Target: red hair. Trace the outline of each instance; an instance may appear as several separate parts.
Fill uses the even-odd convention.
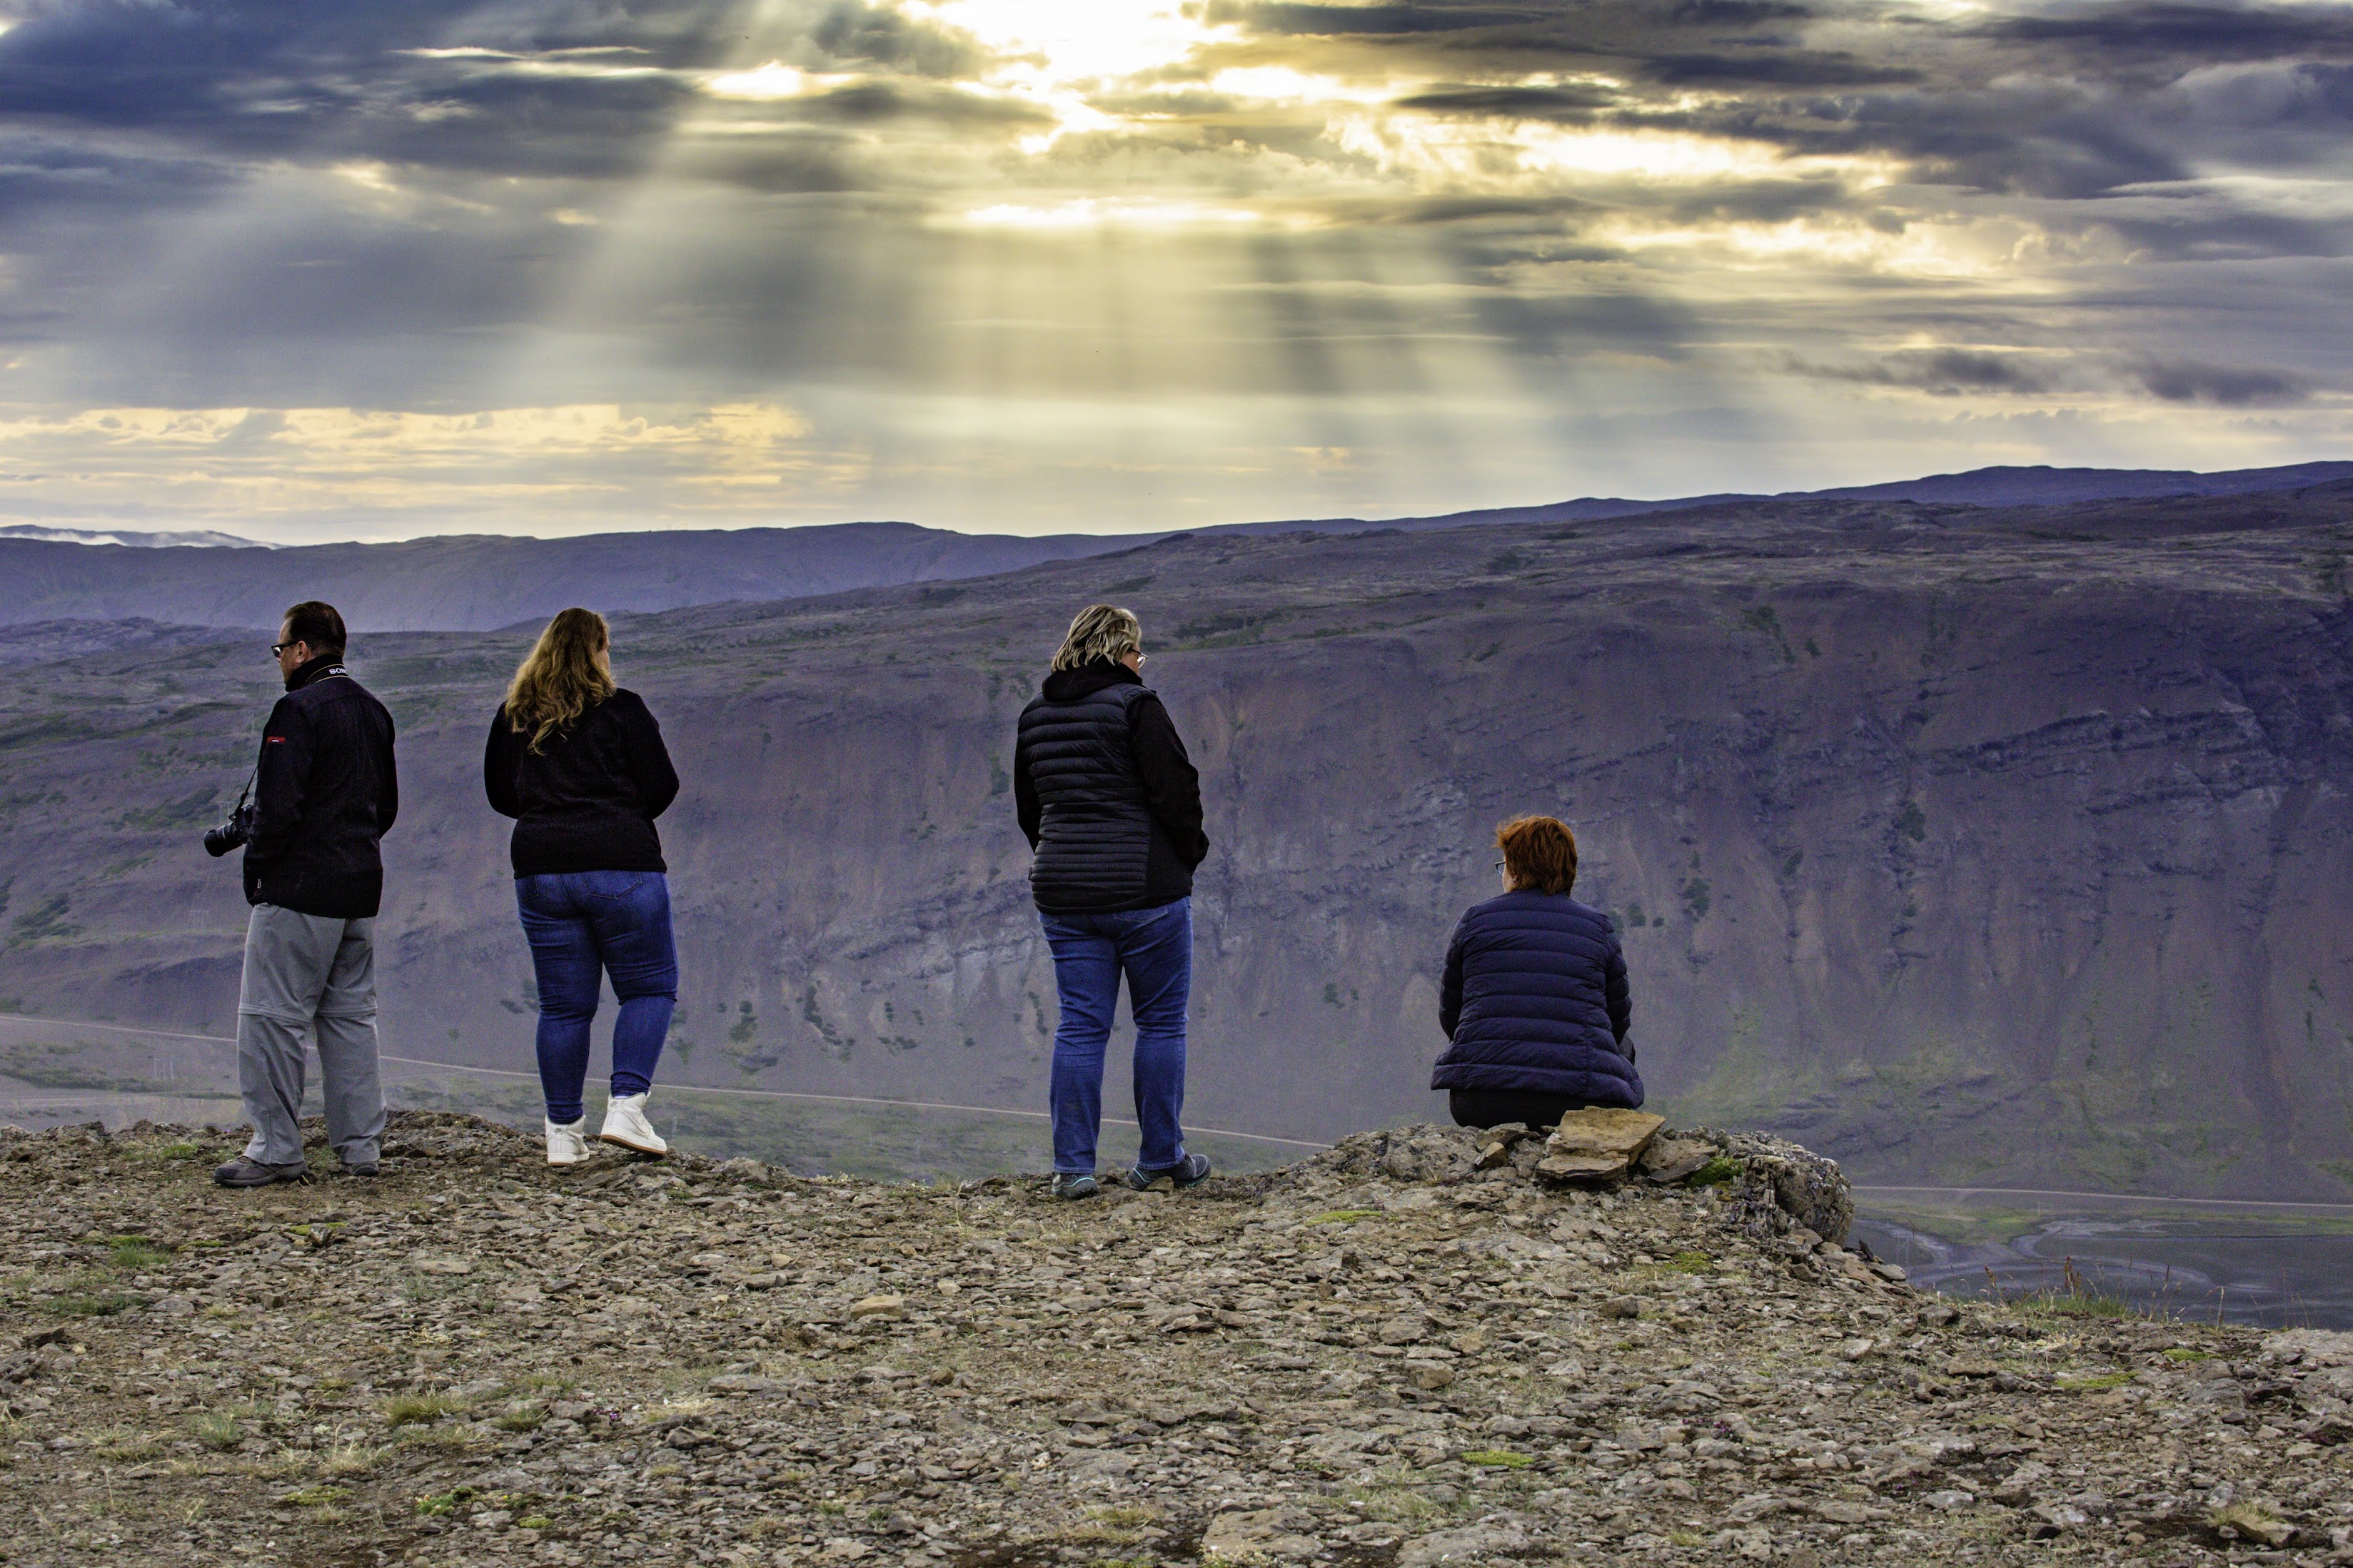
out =
[[[1506,822],[1496,830],[1495,841],[1504,857],[1505,868],[1515,889],[1531,889],[1553,894],[1568,894],[1577,873],[1577,849],[1572,831],[1556,817],[1530,815]]]

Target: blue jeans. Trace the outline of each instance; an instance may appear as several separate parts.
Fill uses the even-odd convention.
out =
[[[568,1124],[584,1115],[583,1091],[590,1053],[590,1027],[599,1003],[601,978],[608,973],[620,1006],[613,1038],[611,1092],[616,1097],[648,1091],[675,1008],[678,972],[666,876],[658,872],[589,871],[519,877],[515,882],[520,918],[531,948],[541,1008],[535,1043],[548,1120]]]
[[[1060,1014],[1050,1077],[1056,1173],[1094,1173],[1102,1108],[1102,1079],[1122,972],[1125,973],[1136,1035],[1132,1076],[1142,1142],[1138,1165],[1148,1172],[1174,1168],[1186,1160],[1180,1121],[1184,1093],[1192,930],[1188,898],[1154,908],[1110,913],[1040,914],[1044,931],[1055,960]]]

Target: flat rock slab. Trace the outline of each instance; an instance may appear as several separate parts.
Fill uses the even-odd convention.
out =
[[[1589,1109],[1567,1112],[1546,1143],[1546,1153],[1535,1167],[1536,1174],[1556,1180],[1609,1180],[1624,1176],[1630,1171],[1665,1123],[1662,1117],[1636,1110],[1608,1109]]]

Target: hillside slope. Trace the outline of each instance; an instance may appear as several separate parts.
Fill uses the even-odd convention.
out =
[[[2282,496],[1987,511],[1878,502],[1763,503],[1592,525],[1172,540],[1113,560],[1053,563],[979,583],[676,612],[619,624],[620,671],[662,717],[688,789],[664,824],[681,923],[686,987],[668,1072],[699,1081],[1021,1106],[1042,1105],[1053,992],[1008,787],[1013,723],[1071,608],[1108,594],[1144,615],[1156,682],[1201,766],[1214,849],[1199,880],[1190,1113],[1207,1124],[1299,1138],[1430,1113],[1437,969],[1453,920],[1493,889],[1491,827],[1525,809],[1566,816],[1585,845],[1579,891],[1625,928],[1644,1076],[1679,1115],[1792,1131],[1872,1179],[2324,1197],[2353,1192],[2353,498],[2343,485]],[[0,994],[33,1012],[222,1031],[232,1023],[242,910],[232,868],[206,861],[195,842],[242,781],[274,672],[245,637],[175,646],[150,628],[121,648],[16,665],[0,696],[0,852],[8,870]],[[353,658],[401,722],[405,792],[382,930],[387,1032],[410,1055],[527,1068],[532,1003],[503,856],[505,826],[479,798],[481,733],[523,636],[367,637]]]
[[[233,1555],[308,1564],[896,1563],[902,1568],[1122,1568],[1314,1562],[1364,1568],[1576,1562],[2042,1563],[2216,1561],[2232,1545],[2294,1546],[2299,1563],[2345,1561],[2353,1335],[2116,1320],[1921,1295],[1793,1221],[1754,1162],[1727,1186],[1550,1192],[1508,1163],[1472,1174],[1475,1144],[1448,1130],[1361,1135],[1282,1173],[1188,1191],[1053,1204],[1032,1180],[911,1187],[802,1178],[748,1161],[545,1167],[527,1137],[459,1117],[404,1116],[379,1178],[224,1195],[203,1184],[225,1141],[174,1128],[0,1135],[0,1237],[21,1264],[0,1286],[25,1332],[0,1353],[17,1496],[5,1537],[12,1562],[215,1564]]]

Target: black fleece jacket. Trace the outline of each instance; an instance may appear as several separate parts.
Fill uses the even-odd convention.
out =
[[[1154,908],[1190,895],[1193,871],[1209,853],[1198,774],[1163,701],[1148,690],[1127,706],[1127,757],[1151,819],[1142,894],[1126,898],[1105,897],[1100,908]],[[1109,660],[1098,660],[1078,669],[1052,672],[1029,707],[1072,703],[1114,685],[1144,686],[1142,676]],[[1040,847],[1047,803],[1040,791],[1030,745],[1017,742],[1014,775],[1017,817],[1034,852]]]
[[[489,803],[499,814],[518,819],[510,844],[515,876],[602,870],[666,872],[655,820],[673,803],[681,787],[656,720],[638,695],[623,688],[532,751],[526,735],[516,734],[502,705],[494,717],[486,745],[483,777]]]
[[[297,668],[268,721],[256,770],[252,821],[243,861],[244,887],[249,904],[269,904],[313,916],[344,919],[371,918],[379,911],[383,878],[378,839],[392,826],[398,810],[394,725],[384,705],[346,673],[339,657],[322,657]]]

